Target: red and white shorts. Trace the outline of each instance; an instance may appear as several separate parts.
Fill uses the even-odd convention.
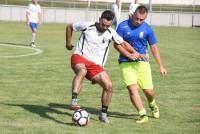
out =
[[[92,62],[77,54],[73,54],[71,57],[71,65],[72,69],[76,64],[83,64],[86,66],[87,72],[86,77],[89,81],[90,80],[96,75],[104,71],[104,68],[99,65]]]

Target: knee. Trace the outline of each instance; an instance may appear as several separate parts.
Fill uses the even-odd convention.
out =
[[[110,81],[111,82],[107,82],[105,85],[104,90],[107,92],[112,92],[112,82]]]
[[[76,75],[77,76],[81,77],[85,77],[87,73],[87,70],[83,68],[81,69],[73,69]]]
[[[154,97],[155,95],[155,91],[152,89],[148,89],[144,90],[144,93],[149,96]]]
[[[37,33],[37,29],[33,29],[32,31],[33,33]]]
[[[85,69],[80,69],[78,73],[80,75],[85,76],[87,74],[87,70]]]
[[[130,87],[132,88],[128,87],[129,94],[133,96],[139,95],[138,90],[136,86],[134,86]]]

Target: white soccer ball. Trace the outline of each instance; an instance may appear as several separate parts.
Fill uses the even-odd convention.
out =
[[[86,110],[80,109],[79,109],[75,111],[72,116],[72,120],[73,124],[81,126],[86,126],[88,124],[89,120],[89,114]]]

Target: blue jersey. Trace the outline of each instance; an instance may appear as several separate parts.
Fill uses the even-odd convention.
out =
[[[117,33],[126,41],[140,54],[147,54],[148,52],[148,45],[152,45],[157,43],[156,38],[152,29],[146,22],[144,22],[140,25],[136,27],[134,26],[133,25],[131,21],[133,21],[129,19],[120,23],[117,29]],[[120,54],[119,61],[120,63],[130,61],[128,58],[121,55]],[[147,41],[148,43],[147,45]],[[141,58],[140,60],[142,60]]]

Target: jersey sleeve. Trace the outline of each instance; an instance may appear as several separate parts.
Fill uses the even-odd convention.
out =
[[[77,22],[72,24],[74,32],[75,31],[81,31],[87,28],[91,23],[87,22]]]
[[[151,27],[149,27],[148,31],[149,29],[148,33],[149,33],[147,37],[147,42],[148,40],[149,45],[153,45],[157,43],[157,40],[153,31]]]
[[[123,36],[123,31],[121,27],[121,24],[119,24],[117,30],[116,29],[117,34],[123,38],[124,34]]]
[[[112,28],[112,31],[113,41],[118,44],[122,44],[124,41],[122,37],[114,30]]]

